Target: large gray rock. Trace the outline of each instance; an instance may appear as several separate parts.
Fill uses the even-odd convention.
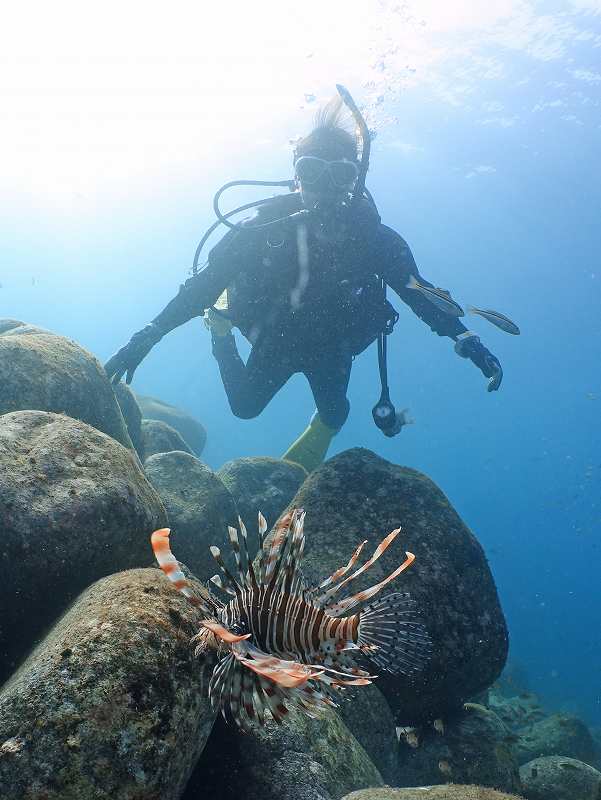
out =
[[[302,466],[285,460],[267,457],[247,457],[229,461],[218,470],[217,474],[229,490],[235,500],[238,511],[248,529],[255,532],[257,525],[257,515],[260,510],[269,523],[274,523],[290,502],[307,476],[307,472]]]
[[[230,800],[336,800],[350,790],[370,786],[382,786],[382,778],[366,753],[334,711],[328,710],[321,718],[313,720],[302,714],[292,711],[281,726],[269,721],[264,728],[254,727],[249,733],[241,734],[234,726],[218,721],[182,800],[199,800],[206,797]]]
[[[85,422],[112,437],[127,447],[133,447],[121,412],[110,383],[101,365],[94,356],[72,340],[18,323],[0,335],[0,414],[23,410],[37,410],[62,413]]]
[[[206,679],[188,641],[198,628],[198,612],[173,588],[158,569],[131,570],[104,578],[85,591],[35,650],[13,678],[0,690],[0,795],[3,800],[94,800],[105,797],[113,800],[178,799],[209,734],[215,717],[205,696]]]
[[[569,714],[553,714],[533,724],[519,735],[516,750],[519,764],[523,764],[536,758],[554,755],[560,755],[573,758],[592,765],[597,762],[599,755],[597,747],[585,723],[573,715]]]
[[[428,726],[407,736],[401,736],[400,772],[402,785],[411,786],[436,784],[443,780],[464,784],[476,784],[510,792],[519,792],[520,786],[518,764],[512,752],[513,738],[506,727],[494,713],[483,706],[469,703],[460,711],[445,719],[441,731],[436,731],[433,726]]]
[[[159,420],[168,424],[178,431],[197,456],[201,455],[205,447],[207,435],[205,429],[201,423],[185,411],[156,398],[137,394],[137,399],[145,419]]]
[[[506,794],[489,788],[471,785],[462,785],[448,784],[423,787],[406,788],[398,789],[388,788],[360,790],[347,795],[341,800],[522,800],[519,796]]]
[[[177,559],[186,564],[200,580],[206,581],[217,572],[218,568],[209,552],[209,547],[214,544],[220,548],[226,561],[232,566],[227,529],[228,525],[237,525],[237,514],[233,499],[219,478],[205,465],[192,455],[178,451],[155,454],[145,461],[146,475],[159,494],[165,506],[173,533],[171,539],[172,549]]]
[[[52,332],[44,328],[32,324],[9,318],[0,318],[0,335],[17,335],[36,334],[40,333],[47,334],[51,334]]]
[[[527,763],[520,768],[524,796],[529,800],[599,800],[601,796],[601,773],[589,765],[578,760],[561,756],[550,756],[542,758],[537,758]]]
[[[0,609],[1,681],[32,643],[80,591],[99,578],[120,569],[153,563],[149,537],[153,530],[166,524],[166,514],[159,497],[145,477],[133,452],[91,426],[70,417],[38,411],[22,411],[0,416]]]
[[[332,458],[309,476],[290,505],[306,509],[305,529],[307,542],[303,571],[310,585],[314,585],[347,561],[358,543],[367,538],[366,554],[371,555],[376,545],[393,529],[402,526],[401,536],[365,574],[353,582],[353,592],[375,583],[390,574],[404,559],[405,549],[416,554],[415,564],[382,592],[409,591],[417,603],[433,643],[432,658],[414,682],[402,676],[380,677],[377,685],[387,698],[399,725],[440,717],[491,684],[499,674],[505,661],[508,643],[507,629],[492,576],[483,549],[434,483],[422,473],[390,463],[367,450],[352,449]]]
[[[393,715],[389,705],[376,684],[354,688],[348,688],[335,699],[338,705],[337,712],[353,735],[365,750],[380,773],[385,783],[391,785],[401,785],[401,762],[399,756],[400,747]]]
[[[141,425],[141,432],[145,457],[146,458],[158,453],[165,453],[175,451],[181,451],[194,455],[192,449],[185,441],[179,432],[166,423],[158,420],[143,419]]]

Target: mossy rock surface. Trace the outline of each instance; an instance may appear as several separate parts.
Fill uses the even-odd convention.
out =
[[[257,515],[260,510],[269,524],[273,524],[290,502],[307,476],[307,472],[302,466],[285,460],[267,457],[247,457],[229,461],[218,470],[217,474],[229,490],[235,501],[240,515],[249,531],[255,533],[257,526]]]
[[[206,444],[207,434],[203,425],[189,413],[179,408],[154,397],[137,394],[136,396],[144,419],[158,420],[166,423],[176,430],[186,442],[196,456],[200,456]]]
[[[233,568],[233,561],[227,531],[228,525],[237,525],[237,513],[233,499],[225,486],[212,470],[191,454],[179,451],[159,453],[146,459],[144,467],[145,473],[164,503],[172,530],[171,542],[172,550],[177,559],[187,565],[200,580],[206,581],[219,570],[209,551],[210,545],[217,545],[221,550],[224,558]]]
[[[3,800],[178,800],[213,725],[214,715],[206,698],[206,676],[188,641],[198,628],[198,614],[156,568],[121,572],[100,580],[83,593],[0,692],[0,795]]]
[[[71,339],[14,321],[0,320],[0,414],[23,410],[38,410],[65,414],[88,424],[105,433],[127,447],[133,448],[127,428],[111,385],[100,363],[94,356]]]
[[[383,785],[383,780],[367,754],[334,710],[328,710],[317,720],[297,712],[291,712],[280,726],[271,720],[262,728],[256,725],[247,733],[241,733],[232,725],[226,725],[219,719],[182,800],[198,800],[205,797],[212,797],[224,800],[336,800],[349,791],[362,787]]]
[[[560,755],[576,759],[589,764],[597,764],[599,757],[599,750],[588,728],[584,722],[574,715],[561,713],[551,715],[536,722],[521,732],[517,746],[518,763],[523,764],[535,758],[549,756]]]
[[[20,411],[0,416],[0,514],[1,526],[0,553],[0,663],[3,680],[46,627],[60,615],[77,594],[96,580],[117,570],[153,564],[149,539],[151,532],[167,523],[165,510],[158,495],[146,478],[134,453],[91,426],[67,416],[38,411]]]
[[[524,800],[519,796],[500,792],[489,788],[473,785],[446,784],[423,787],[396,789],[389,788],[379,789],[371,789],[353,792],[345,796],[342,800]]]
[[[361,540],[369,540],[364,553],[370,555],[386,535],[401,526],[401,535],[366,573],[353,582],[352,593],[385,579],[405,559],[405,549],[415,554],[415,563],[384,590],[382,596],[388,592],[409,592],[416,602],[433,643],[432,657],[418,677],[412,680],[404,676],[380,676],[378,686],[390,703],[398,725],[407,725],[425,719],[434,719],[454,709],[492,683],[501,672],[507,655],[508,639],[506,624],[486,557],[475,536],[462,521],[439,488],[426,476],[414,470],[395,465],[365,449],[352,449],[337,455],[308,476],[288,507],[304,507],[306,543],[303,572],[310,586],[315,585],[346,562]]]
[[[166,453],[176,451],[184,452],[194,456],[192,448],[186,442],[177,430],[166,423],[162,421],[156,420],[143,419],[141,423],[141,434],[145,459],[150,457],[158,453]]]
[[[601,796],[601,773],[589,765],[578,760],[561,756],[550,756],[542,758],[537,758],[527,763],[520,768],[520,774],[523,785],[523,792],[527,800],[599,800]]]

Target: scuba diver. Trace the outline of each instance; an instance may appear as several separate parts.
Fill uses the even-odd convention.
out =
[[[194,258],[194,272],[160,314],[140,331],[106,363],[105,370],[115,383],[125,374],[128,385],[141,361],[169,331],[202,314],[212,336],[212,347],[232,412],[239,418],[256,418],[293,374],[302,372],[308,380],[317,408],[308,428],[282,457],[312,470],[322,462],[333,436],[341,429],[349,413],[347,390],[354,357],[377,340],[382,393],[372,413],[375,423],[386,436],[395,436],[409,420],[403,412],[397,412],[389,398],[386,361],[386,338],[399,316],[386,297],[387,285],[437,334],[453,339],[457,354],[471,360],[489,380],[488,391],[498,390],[503,375],[500,363],[457,318],[464,313],[445,290],[437,289],[420,276],[410,248],[400,235],[382,223],[373,199],[364,184],[369,161],[370,139],[368,127],[348,91],[337,85],[339,96],[318,113],[313,131],[296,143],[294,154],[294,182],[231,181],[218,191],[213,202],[218,220],[204,236]],[[220,193],[233,185],[286,185],[290,192],[251,203],[223,215],[219,208]],[[198,272],[199,253],[209,235],[222,222],[230,231],[211,249],[206,266]],[[252,346],[246,364],[239,355],[232,327],[238,328]],[[340,122],[345,105],[353,116],[357,133],[350,133]],[[235,224],[227,218],[256,205],[254,217]]]

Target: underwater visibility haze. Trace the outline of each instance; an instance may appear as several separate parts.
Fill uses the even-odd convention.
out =
[[[336,95],[336,83],[349,88],[372,133],[367,185],[383,222],[406,239],[422,277],[447,290],[466,315],[459,317],[501,363],[504,377],[498,391],[487,392],[487,378],[467,359],[458,358],[450,338],[436,335],[388,288],[388,298],[400,315],[386,346],[391,401],[415,421],[389,439],[373,424],[372,409],[381,392],[375,343],[355,358],[349,387],[350,415],[328,450],[328,458],[360,446],[389,462],[424,472],[442,491],[485,550],[509,632],[509,682],[516,674],[516,692],[533,691],[547,710],[576,715],[592,730],[601,729],[601,634],[599,629],[601,546],[601,4],[596,0],[401,2],[371,0],[353,7],[339,2],[284,8],[272,2],[202,10],[177,2],[171,12],[146,9],[139,19],[128,5],[117,23],[116,5],[86,22],[79,7],[68,4],[56,17],[45,9],[31,31],[24,11],[11,10],[4,54],[13,68],[2,75],[0,317],[24,321],[77,341],[104,363],[163,309],[190,275],[195,248],[214,218],[213,195],[227,180],[292,180],[294,143],[311,131],[316,111]],[[132,389],[180,408],[200,421],[208,433],[201,460],[214,471],[232,459],[259,456],[280,458],[309,422],[316,407],[306,378],[295,374],[256,418],[240,420],[230,410],[206,326],[198,316],[159,340],[135,371]],[[228,190],[219,201],[222,211],[287,190],[246,186]],[[209,240],[200,263],[225,232],[222,226]],[[242,357],[248,356],[249,344],[235,333]],[[405,557],[396,550],[389,572]],[[486,309],[506,316],[489,320]],[[70,34],[58,22],[68,18]]]

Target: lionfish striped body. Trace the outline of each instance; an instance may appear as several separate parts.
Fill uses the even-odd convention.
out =
[[[418,671],[428,656],[430,641],[426,630],[416,617],[413,603],[407,594],[391,594],[351,615],[347,613],[369,600],[413,562],[414,556],[410,553],[391,575],[370,588],[340,600],[334,598],[338,591],[369,568],[399,534],[400,528],[387,535],[364,565],[345,577],[355,564],[366,542],[359,545],[348,562],[315,588],[305,588],[300,568],[304,547],[304,511],[295,510],[286,514],[277,525],[269,548],[263,543],[267,526],[264,517],[259,513],[259,556],[254,566],[249,557],[246,530],[240,519],[241,549],[238,529],[228,528],[238,574],[237,580],[228,570],[217,547],[210,547],[222,573],[213,577],[212,582],[231,596],[231,601],[224,603],[213,594],[204,599],[194,593],[169,548],[169,528],[152,533],[152,546],[160,567],[174,584],[202,613],[201,630],[194,638],[197,655],[216,643],[222,656],[214,669],[209,688],[212,705],[220,705],[224,716],[228,710],[237,723],[245,729],[252,720],[263,724],[266,709],[278,723],[292,706],[312,716],[333,702],[334,692],[346,686],[370,684],[374,676],[354,663],[352,651],[366,653],[381,669],[409,674]]]

